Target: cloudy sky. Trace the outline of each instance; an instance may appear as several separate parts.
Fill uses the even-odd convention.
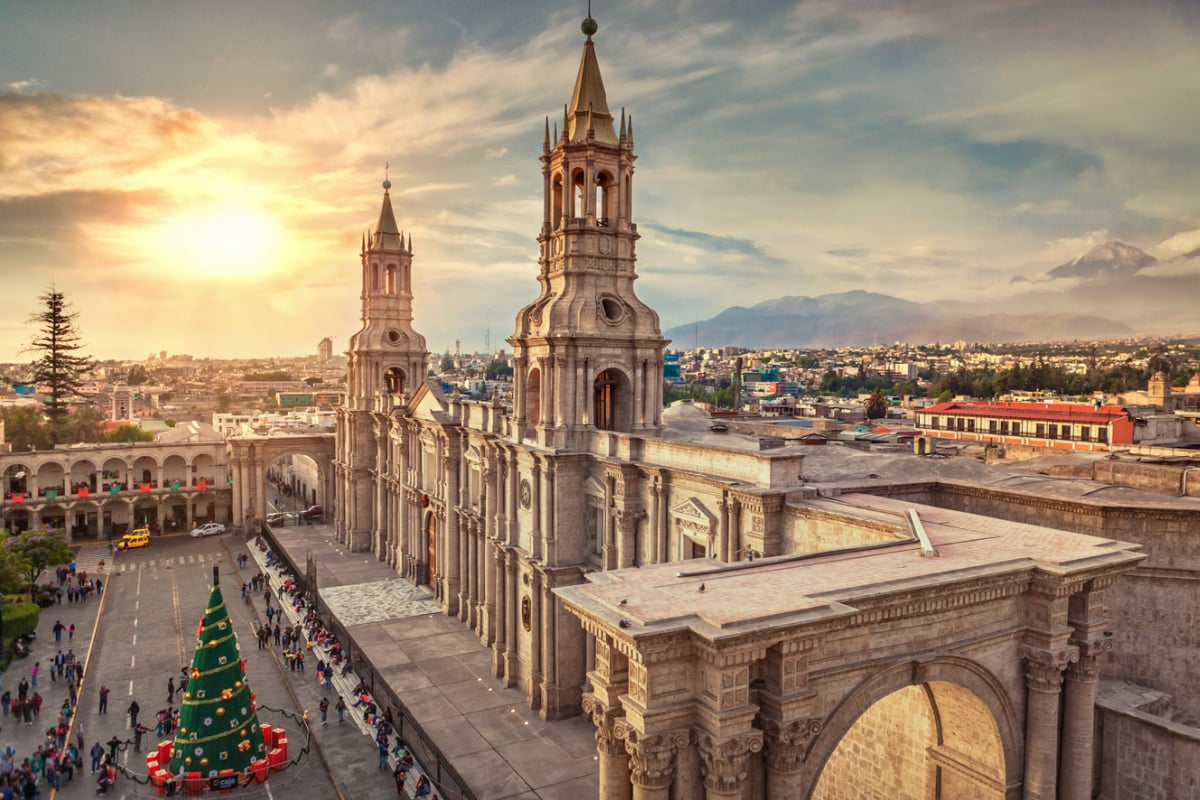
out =
[[[358,325],[360,236],[377,219],[386,162],[398,221],[415,240],[415,323],[434,351],[482,349],[488,330],[495,349],[512,333],[515,311],[537,295],[536,237],[541,217],[540,155],[544,118],[560,119],[578,67],[585,2],[446,0],[249,0],[197,2],[0,0],[0,268],[7,302],[0,326],[0,360],[20,360],[40,293],[53,283],[72,299],[91,352],[100,357],[141,358],[156,350],[216,357],[310,354],[326,335],[340,352]],[[1040,274],[1111,237],[1165,258],[1200,245],[1200,3],[994,0],[765,2],[594,0],[597,50],[611,108],[633,114],[636,136],[635,216],[641,232],[638,291],[669,327],[782,295],[810,295],[864,288],[915,300],[986,298],[1009,290],[1013,275]]]

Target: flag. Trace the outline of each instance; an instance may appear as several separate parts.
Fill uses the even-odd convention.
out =
[[[170,483],[169,488],[173,491],[180,489],[180,480],[175,480]]]
[[[140,491],[143,493],[150,493],[151,488],[149,483],[141,483],[140,486]]]
[[[47,499],[55,499],[58,495],[57,489],[47,489],[45,495]]]
[[[77,490],[77,496],[82,498],[83,497],[87,497],[89,494],[89,488],[85,486],[80,486]]]
[[[197,482],[198,489],[202,490],[206,489],[207,485],[207,478],[200,478]]]
[[[12,501],[15,503],[24,503],[24,493],[12,493]]]
[[[114,483],[110,485],[109,493],[114,496],[118,494],[120,490],[120,485],[114,482]]]

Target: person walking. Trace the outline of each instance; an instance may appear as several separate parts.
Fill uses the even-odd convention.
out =
[[[65,628],[61,620],[56,620],[53,630],[55,637],[55,642],[61,642],[61,638]]]
[[[128,708],[128,712],[131,728],[137,728],[137,718],[140,711],[140,707],[135,699],[133,700]]]
[[[383,770],[388,764],[389,746],[386,738],[381,737],[378,743],[378,770]]]
[[[36,688],[38,685],[37,681],[40,668],[40,662],[35,662],[31,669],[31,684],[33,688]]]
[[[344,722],[347,711],[347,706],[343,697],[339,695],[335,705],[335,709],[337,713],[339,725]]]
[[[99,690],[99,713],[103,714],[107,714],[108,700],[110,690],[107,686],[102,684]]]
[[[75,631],[75,627],[74,622],[68,626],[68,640],[71,641],[73,640],[73,636]]]
[[[134,753],[141,753],[142,736],[149,730],[141,724],[137,724],[133,726],[134,740]]]
[[[328,698],[323,696],[319,704],[319,711],[321,715],[321,722],[322,726],[326,725],[327,719],[327,715],[329,704]]]
[[[403,765],[398,763],[395,768],[392,774],[395,781],[398,797],[404,797],[404,789],[407,777],[407,773],[403,767]]]
[[[96,741],[90,751],[91,761],[91,767],[90,772],[93,774],[99,770],[104,753],[104,749],[98,741]]]
[[[174,696],[176,689],[173,675],[168,678],[167,690],[168,696],[168,705],[174,704],[173,703]]]

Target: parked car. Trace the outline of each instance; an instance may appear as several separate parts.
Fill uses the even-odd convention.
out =
[[[191,537],[201,537],[211,535],[221,534],[225,532],[225,525],[214,522],[210,522],[191,529]]]
[[[274,512],[267,515],[266,520],[267,524],[271,526],[281,526],[286,524],[289,514],[282,512]]]
[[[318,505],[313,505],[298,514],[298,518],[311,521],[323,519],[324,515],[322,506]]]

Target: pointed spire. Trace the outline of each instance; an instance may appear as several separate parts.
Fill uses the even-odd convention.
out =
[[[556,142],[557,144],[559,137],[557,121],[554,125],[553,133],[553,137],[552,141]]]
[[[626,123],[625,110],[622,106],[621,117],[619,139],[623,142],[626,138]]]
[[[548,153],[550,148],[550,132],[548,116],[545,119],[545,128],[543,144],[543,149],[544,153]]]
[[[389,180],[383,181],[384,195],[380,214],[372,244],[373,249],[395,250],[403,248],[403,242],[398,229],[391,203],[389,190],[391,185]]]
[[[564,104],[563,124],[562,133],[564,142],[568,140],[568,133],[570,128],[568,108],[568,104]]]
[[[632,113],[628,118],[628,137],[627,146],[632,149],[634,140]]]
[[[590,16],[582,24],[581,29],[587,37],[570,105],[569,124],[565,127],[569,141],[579,141],[586,137],[587,132],[594,129],[596,142],[616,145],[618,141],[613,128],[613,119],[607,105],[606,95],[592,39],[599,25]],[[586,112],[589,117],[586,128],[581,128],[581,118]]]

